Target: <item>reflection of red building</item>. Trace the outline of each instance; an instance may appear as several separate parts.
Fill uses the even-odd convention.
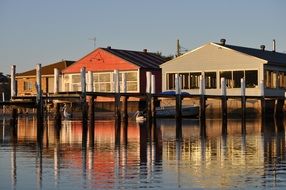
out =
[[[125,165],[124,169],[130,167],[139,159],[140,155],[140,149],[139,145],[140,133],[139,128],[136,123],[130,123],[127,128],[128,140],[128,144],[132,144],[132,146],[125,147],[123,148],[127,149],[125,153],[121,147],[116,147],[115,142],[115,125],[114,121],[103,121],[95,123],[94,138],[94,147],[88,147],[90,138],[88,140],[86,149],[82,149],[80,145],[75,147],[70,151],[65,151],[63,158],[63,162],[68,161],[69,168],[75,168],[80,169],[84,167],[88,176],[90,176],[92,182],[91,186],[98,188],[102,188],[101,183],[106,180],[105,187],[112,188],[116,178],[118,178],[115,171],[119,165]],[[63,127],[61,131],[61,136],[60,138],[61,144],[69,143],[70,142],[77,143],[81,143],[82,133],[82,126],[81,122],[68,122]],[[121,127],[121,142],[122,140],[123,127]],[[76,175],[73,177],[77,177]]]

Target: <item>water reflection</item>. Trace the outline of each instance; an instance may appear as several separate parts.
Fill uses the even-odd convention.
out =
[[[38,126],[34,117],[19,117],[17,122],[12,125],[6,121],[2,122],[0,155],[1,171],[9,171],[10,177],[4,172],[0,173],[1,182],[0,189],[6,189],[11,186],[15,189],[34,186],[39,189],[52,188],[87,189],[96,188],[175,188],[229,188],[236,187],[240,188],[253,187],[284,187],[286,183],[285,179],[286,169],[285,130],[284,121],[272,120],[246,120],[243,125],[240,120],[207,120],[185,119],[178,125],[177,121],[170,119],[158,120],[152,123],[137,123],[130,121],[126,123],[117,123],[113,121],[97,121],[92,125],[83,128],[82,121],[61,121],[60,125],[56,120],[48,119],[43,126]],[[30,173],[25,171],[35,171]]]

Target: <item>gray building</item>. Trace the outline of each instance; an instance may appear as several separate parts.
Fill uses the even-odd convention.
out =
[[[182,90],[194,94],[199,94],[199,78],[201,74],[205,80],[205,93],[211,95],[217,95],[221,94],[220,84],[221,78],[225,78],[227,89],[227,95],[240,95],[241,78],[245,78],[246,91],[246,95],[259,96],[263,94],[266,96],[284,96],[286,89],[286,54],[282,53],[276,52],[276,47],[275,40],[273,40],[273,48],[270,50],[266,50],[264,45],[257,49],[231,45],[227,44],[223,38],[220,43],[208,43],[186,53],[161,65],[162,71],[162,91],[174,90],[175,86],[175,74],[179,74],[181,77],[181,81]]]

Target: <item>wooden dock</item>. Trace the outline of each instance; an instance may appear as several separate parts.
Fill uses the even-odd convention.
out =
[[[12,99],[10,101],[0,102],[0,106],[11,107],[12,109],[13,117],[17,117],[17,108],[20,107],[37,109],[37,122],[39,127],[43,126],[44,118],[47,105],[54,101],[55,105],[55,120],[60,126],[61,118],[61,102],[78,102],[81,106],[83,128],[87,128],[88,122],[93,125],[95,116],[94,106],[98,97],[108,97],[114,99],[114,115],[116,122],[120,123],[121,121],[128,122],[128,100],[132,97],[138,98],[145,102],[146,108],[146,119],[148,123],[152,123],[156,117],[156,107],[159,99],[166,98],[171,99],[175,101],[176,113],[175,117],[177,122],[177,126],[181,126],[182,117],[182,101],[185,99],[191,99],[199,101],[200,108],[199,111],[199,118],[203,123],[206,118],[207,100],[212,99],[217,100],[221,102],[221,116],[224,123],[227,121],[228,113],[228,100],[237,100],[241,102],[241,110],[242,120],[245,120],[246,114],[246,100],[253,99],[260,102],[261,113],[263,117],[271,116],[272,117],[283,113],[282,109],[284,105],[285,97],[265,96],[263,92],[258,96],[249,96],[245,95],[245,84],[244,79],[241,79],[241,94],[236,96],[227,95],[225,79],[222,77],[221,84],[221,95],[211,95],[205,94],[204,79],[200,76],[200,83],[199,94],[192,94],[182,93],[179,81],[181,81],[179,75],[176,75],[175,82],[176,90],[174,94],[155,94],[155,79],[150,72],[146,75],[147,82],[146,93],[130,93],[126,92],[126,86],[123,86],[123,92],[120,92],[120,84],[118,71],[114,71],[113,92],[93,92],[92,88],[93,86],[92,79],[87,85],[86,80],[86,72],[85,68],[81,68],[81,82],[82,90],[73,92],[59,92],[58,82],[55,83],[54,93],[50,94],[43,94],[41,84],[41,65],[39,64],[36,68],[37,83],[36,81],[37,93],[35,96],[16,96],[15,74],[11,76],[11,95]],[[267,114],[267,109],[266,102],[269,101],[275,101],[275,108],[272,114]],[[55,71],[55,80],[58,80],[56,76],[58,76]],[[90,71],[88,77],[92,78]],[[12,73],[14,73],[13,69],[16,69],[12,67]]]

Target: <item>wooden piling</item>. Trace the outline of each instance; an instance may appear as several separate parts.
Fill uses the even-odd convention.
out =
[[[43,106],[42,89],[42,82],[41,77],[42,79],[41,72],[41,64],[37,64],[36,69],[36,86],[37,94],[36,98],[37,110],[37,126],[42,128],[43,124],[43,117],[44,115],[43,110]]]
[[[4,117],[5,112],[5,108],[6,110],[4,103],[2,106],[2,113]],[[6,93],[2,92],[2,102],[5,102],[5,94]]]
[[[122,119],[126,126],[127,126],[128,122],[128,98],[129,98],[126,94],[124,97],[123,95],[122,104]],[[122,87],[123,93],[127,93],[127,88],[126,73],[122,73]]]
[[[260,91],[261,101],[260,99],[261,105],[261,115],[263,119],[265,116],[265,106],[266,104],[264,94],[264,82],[262,79],[259,83]]]
[[[146,94],[147,109],[147,122],[150,124],[152,121],[152,95],[149,93]]]
[[[152,102],[151,87],[151,72],[147,71],[149,72],[146,72],[146,98],[147,112],[146,110],[147,114],[147,123],[150,124],[152,120]]]
[[[281,117],[280,118],[284,116],[283,108],[284,106],[284,101],[286,101],[282,98],[276,98],[275,105],[275,117],[277,118]]]
[[[199,88],[200,98],[200,111],[199,116],[201,120],[204,120],[205,118],[205,111],[206,105],[205,90],[205,80],[203,76],[201,74],[200,79],[200,83],[198,84],[200,84]]]
[[[242,113],[241,111],[242,116],[241,119],[242,117],[242,122],[245,123],[246,109],[246,104],[245,89],[245,82],[244,78],[241,78],[241,109]]]
[[[18,114],[17,108],[13,108],[12,111],[12,117],[11,124],[12,128],[15,128],[13,129],[17,128]]]
[[[59,69],[55,68],[54,69],[54,94],[58,94],[59,92]]]
[[[123,108],[122,112],[122,116],[123,122],[127,123],[128,121],[128,99],[129,97],[125,95],[124,97],[123,95],[122,106],[122,110]]]
[[[89,96],[89,115],[88,113],[89,117],[89,139],[90,139],[89,143],[92,147],[94,144],[94,133],[95,117],[94,118],[95,111],[94,107],[95,99],[97,97],[91,96]]]
[[[120,104],[120,87],[119,72],[118,70],[114,70],[113,76],[114,90],[115,96],[114,94],[115,104],[115,116],[116,122],[120,122],[121,121]]]
[[[176,91],[176,118],[177,120],[181,120],[182,118],[182,103],[181,92],[180,83],[181,79],[180,81],[180,77],[177,73],[175,76],[175,83],[176,87],[175,85]]]
[[[55,117],[54,118],[55,122],[55,126],[58,128],[62,127],[61,126],[61,116],[60,107],[60,103],[55,103]]]
[[[157,97],[153,97],[153,102],[152,111],[152,115],[153,119],[156,119],[156,109],[158,102],[158,98]]]
[[[157,98],[156,98],[153,96],[156,92],[156,84],[155,86],[156,82],[155,75],[151,75],[151,90],[150,90],[152,95],[151,96],[151,116],[154,120],[156,116],[156,104]]]
[[[81,94],[81,99],[82,115],[82,120],[83,128],[86,128],[87,130],[87,120],[88,118],[87,113],[86,96],[86,69],[87,68],[83,67],[80,72],[81,72],[81,89],[82,93]]]
[[[151,93],[151,72],[147,71],[149,72],[146,72],[146,93]]]
[[[88,71],[88,78],[87,76],[88,80],[88,85],[87,88],[88,86],[87,91],[89,92],[93,92],[93,73],[90,71]]]
[[[13,65],[11,67],[11,98],[12,98],[17,95],[16,78],[15,80],[16,71],[16,67],[17,66]]]
[[[227,119],[227,103],[226,84],[225,78],[221,78],[221,103],[222,115],[222,119],[225,120]]]

